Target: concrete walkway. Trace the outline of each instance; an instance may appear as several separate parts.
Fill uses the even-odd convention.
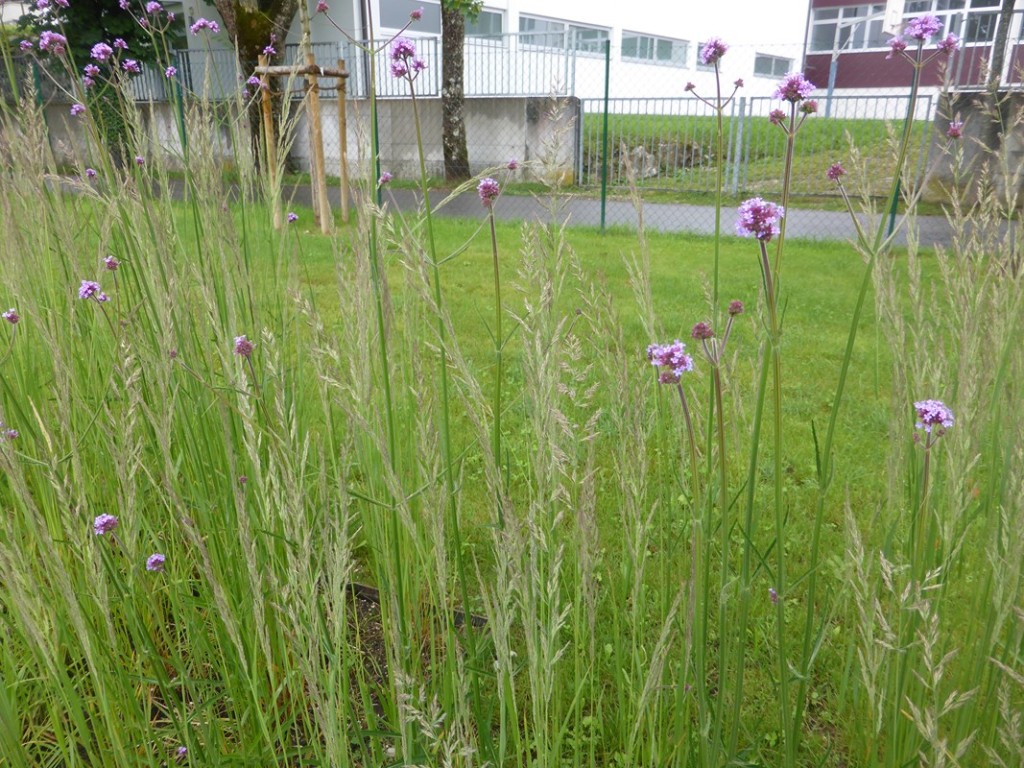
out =
[[[667,203],[645,203],[644,220],[648,231],[675,233],[714,234],[714,206]],[[842,212],[791,208],[787,220],[787,237],[818,240],[851,241],[856,239],[856,229],[849,214]],[[501,196],[495,207],[496,218],[504,221],[549,220],[551,199],[525,195]],[[558,200],[559,220],[569,220],[570,226],[599,227],[601,222],[600,200],[588,197],[568,195]],[[951,244],[952,230],[946,219],[940,216],[921,216],[916,219],[919,243],[925,247]],[[470,191],[446,202],[437,212],[440,216],[478,220],[484,220],[486,213],[475,192]],[[625,226],[633,229],[637,223],[637,215],[630,201],[608,200],[606,208],[606,225],[610,227]],[[418,206],[419,193],[408,189],[396,189],[385,192],[385,203],[396,204],[403,210],[413,210]],[[309,185],[299,185],[285,189],[284,199],[292,198],[298,204],[310,206],[311,201]],[[735,234],[736,208],[728,207],[722,211],[722,232],[727,235]],[[873,237],[878,221],[862,215],[860,219],[866,233]],[[333,209],[338,210],[338,190],[335,186],[329,193]],[[431,202],[436,207],[444,197],[441,193],[432,193]],[[901,226],[896,242],[905,245],[906,235]]]

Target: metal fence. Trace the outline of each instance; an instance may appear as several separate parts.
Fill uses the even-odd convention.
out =
[[[564,41],[562,48],[527,34],[466,39],[466,126],[472,171],[481,172],[516,157],[532,169],[518,178],[562,183],[601,203],[601,224],[631,224],[637,219],[629,207],[606,205],[634,188],[656,204],[673,206],[660,221],[683,228],[692,206],[708,200],[722,174],[727,195],[779,195],[787,138],[767,117],[781,102],[740,91],[723,114],[724,140],[719,152],[715,112],[704,102],[678,88],[679,96],[646,98],[594,95],[643,92],[649,71],[610,66],[622,53],[606,42],[600,56]],[[891,185],[892,148],[907,110],[910,72],[902,86],[890,88],[891,95],[843,95],[820,93],[819,113],[808,118],[801,129],[794,158],[791,194],[801,199],[835,195],[835,186],[826,179],[825,169],[857,147],[868,178],[866,193],[883,196]],[[343,60],[348,71],[349,122],[347,139],[351,178],[372,173],[365,150],[370,129],[365,99],[371,87],[371,60],[376,71],[375,88],[382,101],[378,116],[382,168],[399,176],[417,173],[415,130],[408,99],[408,83],[390,75],[388,46],[380,45],[371,53],[353,43],[319,43],[312,49],[318,65],[332,66]],[[247,87],[233,50],[188,50],[175,52],[173,62],[185,92],[213,100],[235,99]],[[415,84],[416,94],[425,100],[421,108],[429,173],[443,176],[440,134],[441,40],[417,39],[418,54],[428,65]],[[917,102],[910,169],[920,178],[934,153],[932,125],[941,101],[935,91],[924,93]],[[18,78],[33,81],[43,101],[66,103],[70,91],[42,62],[20,57]],[[337,168],[342,155],[335,80],[325,78],[320,85],[328,122],[324,129],[328,167]],[[172,95],[162,70],[148,69],[129,83],[131,94],[138,101],[160,104]],[[304,170],[310,156],[307,135],[301,129],[292,150],[293,166]],[[278,78],[273,86],[295,98],[304,96],[303,82]],[[284,63],[296,62],[298,46],[286,46]],[[554,172],[538,169],[543,156],[554,159]],[[664,68],[665,76],[679,77],[678,69]]]

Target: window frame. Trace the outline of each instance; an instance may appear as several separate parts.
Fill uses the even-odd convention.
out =
[[[791,58],[765,53],[755,52],[754,64],[753,71],[754,77],[758,77],[776,79],[781,78],[794,71],[795,60]],[[772,64],[770,73],[759,72],[757,66],[759,59],[770,60]],[[779,72],[776,65],[781,62],[784,63],[784,67]]]
[[[672,38],[629,30],[623,30],[620,45],[620,60],[626,63],[636,63],[679,68],[686,68],[690,47],[690,41],[676,38]],[[667,60],[658,56],[658,43],[670,43],[672,54]],[[632,55],[626,55],[626,39],[637,40],[637,53]],[[642,41],[646,42],[651,55],[647,56],[640,55]],[[678,49],[682,52],[678,55],[674,52]]]

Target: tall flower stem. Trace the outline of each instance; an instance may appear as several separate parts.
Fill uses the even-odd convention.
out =
[[[807,592],[806,609],[797,697],[795,706],[794,729],[799,728],[802,721],[810,677],[814,639],[815,609],[820,541],[825,502],[833,477],[832,450],[836,426],[862,315],[875,264],[885,244],[885,217],[881,216],[873,243],[860,242],[866,248],[868,258],[852,320],[824,440],[817,456],[818,476],[818,491],[811,545]],[[895,166],[889,200],[895,200],[899,194],[900,178],[906,161],[919,87],[923,48],[919,45],[914,64],[907,118],[905,122]],[[796,738],[795,731],[789,740]]]
[[[448,339],[443,307],[443,297],[427,175],[421,123],[413,78],[409,76],[410,94],[413,112],[418,154],[421,192],[423,196],[425,222],[428,235],[428,252],[432,276],[433,295],[437,317],[437,329],[439,349],[439,370],[441,393],[441,442],[450,529],[454,538],[454,550],[461,602],[466,616],[470,615],[470,607],[457,498],[456,493],[451,443],[448,356]],[[475,639],[471,622],[466,621],[465,637],[471,665],[475,659]],[[477,675],[473,675],[473,692],[476,703],[480,702],[479,682]],[[486,743],[488,734],[481,733]]]
[[[789,210],[789,204],[795,143],[795,138],[797,130],[797,101],[792,101],[790,105],[790,116],[789,127],[786,132],[787,136],[781,204],[785,210]],[[782,255],[786,231],[786,217],[780,221],[780,231],[776,244],[776,252],[774,268],[774,273],[778,276],[781,272]]]
[[[715,215],[714,256],[712,305],[717,313],[719,304],[721,219],[724,179],[724,120],[723,116],[724,106],[722,102],[720,68],[717,60],[714,65],[715,69],[716,97],[716,192]]]
[[[493,411],[494,415],[492,442],[494,458],[499,475],[499,482],[503,483],[501,470],[502,462],[501,429],[504,337],[502,327],[502,305],[499,260],[493,204],[488,207],[488,216],[491,238],[495,300],[495,371]],[[497,502],[498,525],[502,530],[505,526],[503,495],[505,490],[499,486]]]
[[[729,581],[729,573],[730,527],[728,519],[729,504],[727,486],[727,475],[721,369],[716,359],[712,366],[712,385],[714,401],[717,448],[718,483],[717,496],[720,515],[720,583],[723,589]],[[724,678],[727,667],[727,657],[730,650],[729,644],[726,640],[728,621],[726,610],[727,600],[719,599],[719,663],[720,676]],[[720,741],[720,736],[724,721],[725,706],[724,698],[717,708],[716,727],[713,739],[717,745]],[[742,688],[742,666],[735,670],[737,687],[733,707],[734,714],[738,722],[738,713]],[[731,735],[729,756],[734,755]],[[742,636],[737,639],[740,646],[745,642]],[[733,732],[738,726],[734,723]]]

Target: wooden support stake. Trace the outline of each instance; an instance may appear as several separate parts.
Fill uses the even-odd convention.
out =
[[[349,190],[347,144],[347,117],[346,108],[347,86],[347,78],[340,73],[345,73],[345,60],[338,60],[339,75],[337,79],[338,115],[339,131],[339,184],[341,215],[343,223],[349,222]]]
[[[314,181],[316,192],[314,196],[315,207],[318,211],[321,229],[322,233],[327,234],[331,231],[332,215],[327,193],[326,174],[323,145],[323,139],[318,82],[316,74],[307,75],[310,90],[309,99],[309,114],[312,132],[311,143],[313,165],[316,169]],[[306,52],[306,62],[309,67],[315,67],[315,58],[312,52]]]
[[[280,229],[282,225],[280,202],[280,191],[277,174],[278,168],[276,139],[274,129],[269,78],[268,74],[260,74],[261,88],[262,115],[266,150],[266,157],[267,171],[270,188],[270,202],[272,209],[272,216],[274,229]],[[258,57],[260,67],[266,67],[267,58],[264,54]]]

